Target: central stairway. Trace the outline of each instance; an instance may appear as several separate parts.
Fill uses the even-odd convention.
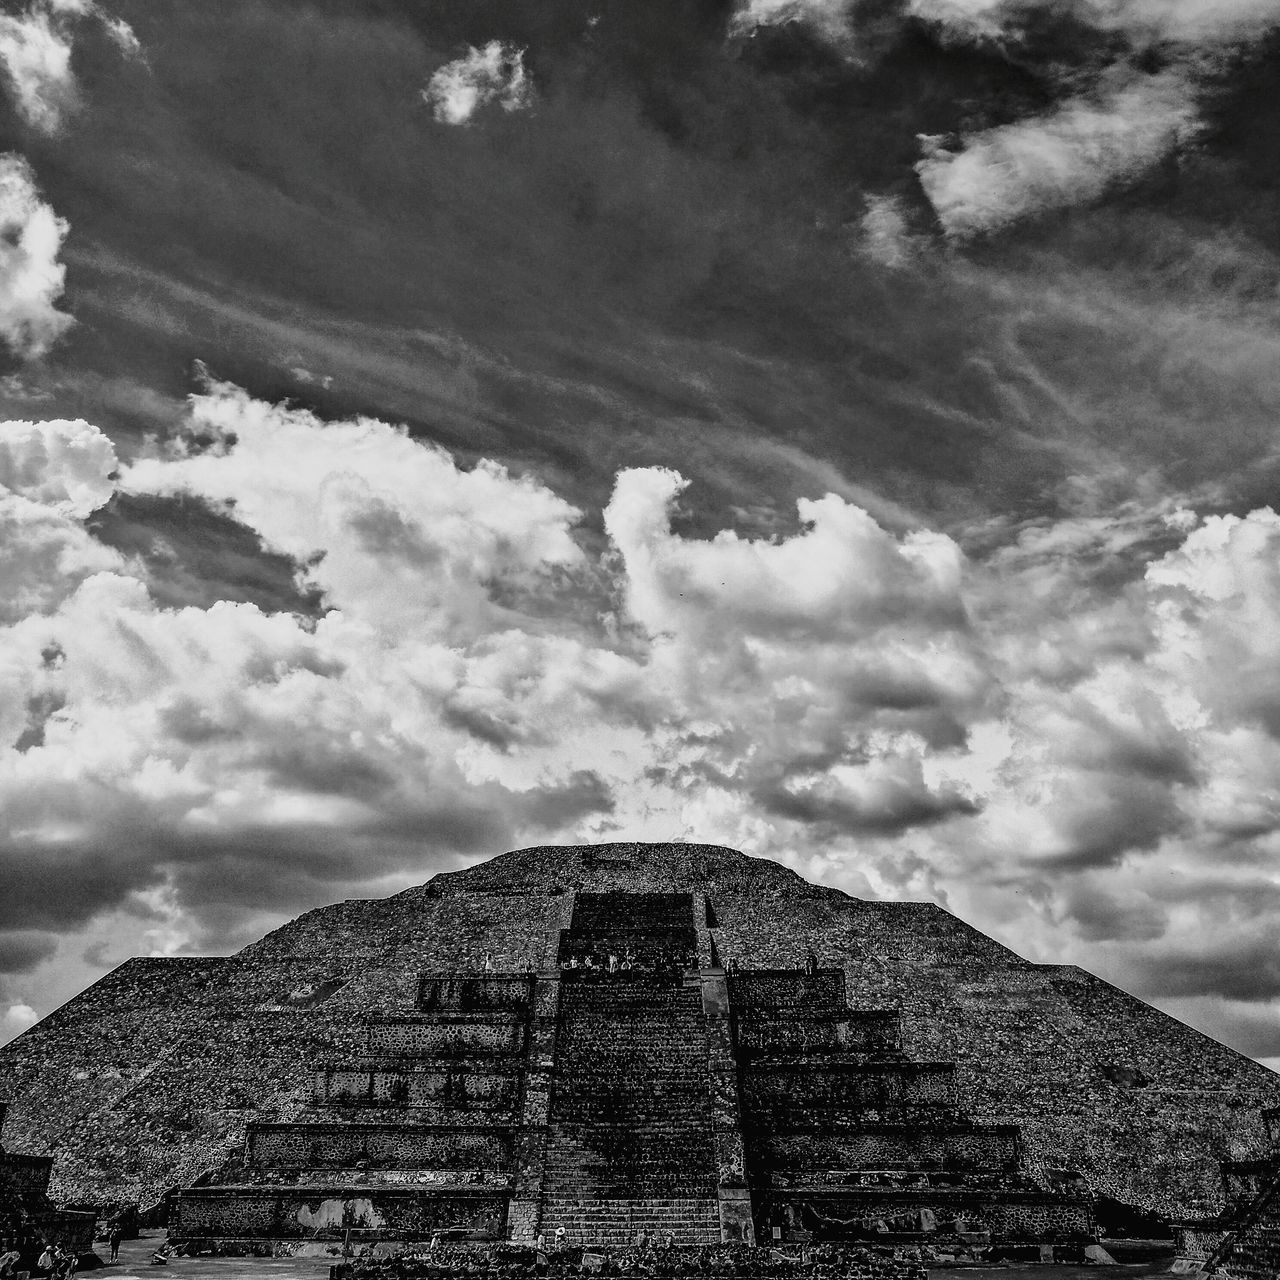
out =
[[[548,1124],[542,1222],[549,1233],[563,1226],[571,1242],[628,1243],[639,1230],[661,1235],[669,1232],[677,1245],[709,1244],[720,1240],[716,1166],[707,1066],[707,1032],[699,978],[685,976],[697,961],[692,898],[686,894],[605,894],[578,894],[570,928],[561,934],[561,985],[555,1073]]]

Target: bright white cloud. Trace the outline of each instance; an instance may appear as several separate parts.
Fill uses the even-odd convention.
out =
[[[115,488],[112,476],[117,464],[114,447],[103,433],[83,420],[55,420],[39,422],[19,421],[0,422],[0,488],[81,520],[108,501]]]
[[[131,25],[122,19],[101,14],[105,30],[122,54],[131,57],[139,56],[141,52],[141,44]]]
[[[76,106],[77,96],[71,65],[72,44],[66,24],[57,20],[60,7],[51,5],[16,15],[0,14],[0,63],[19,112],[30,126],[51,135],[60,129],[66,116]]]
[[[188,431],[125,469],[118,483],[132,494],[187,494],[227,509],[275,550],[291,555],[328,610],[316,621],[227,601],[205,609],[159,607],[139,570],[88,537],[80,519],[110,494],[113,455],[86,423],[11,424],[0,453],[3,597],[17,602],[0,627],[0,864],[20,862],[32,883],[57,873],[59,924],[125,903],[161,902],[171,949],[274,885],[282,911],[347,888],[422,878],[423,859],[541,840],[698,837],[777,856],[860,893],[937,896],[1041,959],[1084,958],[1176,1001],[1202,999],[1188,955],[1239,1001],[1276,999],[1268,978],[1243,971],[1227,938],[1256,949],[1280,917],[1280,679],[1280,516],[1206,519],[1164,509],[1028,528],[981,564],[939,532],[892,533],[852,503],[830,495],[801,503],[797,531],[777,538],[688,537],[672,526],[685,481],[658,468],[622,472],[604,515],[607,553],[587,554],[577,511],[544,486],[486,463],[466,471],[444,452],[374,419],[329,423],[216,384],[193,401]],[[1158,538],[1145,576],[1099,591],[1090,575]],[[40,895],[0,908],[0,928],[45,929]]]
[[[1136,76],[1123,56],[1093,72],[1076,71],[1059,87],[1071,95],[1050,111],[954,139],[924,135],[917,174],[946,234],[958,238],[1000,230],[1028,216],[1094,201],[1116,187],[1131,183],[1194,138],[1200,128],[1199,99],[1207,71],[1222,72],[1225,55],[1276,26],[1275,0],[1081,0],[1070,7],[1072,20],[1099,33],[1122,32],[1140,47],[1159,44],[1168,62],[1165,71]],[[909,0],[898,16],[937,26],[946,39],[1016,50],[1042,14],[1062,12],[1051,0]],[[762,26],[803,23],[849,57],[862,57],[856,7],[841,0],[743,0],[734,16],[734,29],[741,35]],[[902,212],[886,197],[872,197],[859,228],[858,251],[893,267],[911,254]]]
[[[8,1006],[0,1020],[0,1043],[4,1043],[34,1024],[39,1019],[36,1012],[29,1004],[15,1003]]]
[[[522,50],[495,40],[478,49],[473,47],[463,56],[442,66],[432,75],[422,97],[432,107],[435,119],[445,124],[460,125],[469,122],[482,107],[493,102],[509,112],[527,107],[532,99],[532,87],[524,66]]]
[[[136,463],[125,476],[125,487],[135,492],[194,493],[216,504],[234,503],[237,517],[259,532],[269,545],[305,565],[306,582],[322,589],[333,604],[387,630],[454,637],[481,634],[500,626],[509,613],[505,602],[535,588],[549,574],[576,566],[583,557],[569,530],[580,513],[544,487],[488,462],[462,472],[445,450],[411,440],[405,431],[368,418],[325,425],[309,414],[261,404],[233,388],[222,386],[193,401],[192,432],[217,443],[194,454],[180,441],[175,452]]]
[[[1120,31],[1145,42],[1168,41],[1196,45],[1217,45],[1247,39],[1276,24],[1275,0],[1081,0],[1072,6],[1072,17],[1101,31]],[[908,0],[902,14],[944,27],[951,37],[981,41],[1000,39],[1015,43],[1036,9],[1050,10],[1053,0],[1034,0],[1030,4],[999,0]],[[735,30],[745,34],[760,26],[799,21],[839,47],[854,50],[854,5],[847,0],[742,0],[734,16]]]
[[[111,16],[90,0],[32,0],[22,12],[0,14],[0,68],[20,115],[30,127],[50,136],[59,132],[80,102],[71,62],[76,24],[88,18],[98,22],[124,55],[131,56],[140,53],[140,45],[129,23]]]
[[[849,21],[852,5],[849,0],[748,0],[736,10],[733,20],[733,29],[740,34],[747,34],[759,26],[773,26],[791,22],[802,23],[817,31],[834,44],[847,44],[849,40]]]
[[[947,234],[958,237],[998,230],[1029,215],[1094,201],[1116,185],[1134,181],[1187,140],[1197,125],[1191,85],[1179,70],[1144,77],[1115,90],[1064,104],[1050,114],[994,128],[962,140],[959,150],[949,150],[930,139],[925,140],[926,155],[916,166],[922,186]]]
[[[20,156],[0,154],[0,336],[14,353],[27,359],[42,355],[73,324],[72,318],[54,307],[64,288],[65,267],[56,259],[69,225],[39,198],[31,168]]]

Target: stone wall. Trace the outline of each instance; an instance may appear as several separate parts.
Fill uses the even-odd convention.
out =
[[[424,976],[419,983],[418,1007],[426,1012],[459,1014],[507,1012],[526,1013],[531,1002],[533,981],[531,976],[483,976],[450,974]]]
[[[850,1221],[894,1219],[898,1215],[913,1216],[927,1209],[942,1230],[984,1230],[1001,1239],[1023,1239],[1040,1242],[1063,1242],[1092,1238],[1092,1221],[1089,1204],[1068,1202],[1042,1194],[1012,1194],[1003,1189],[999,1191],[931,1189],[894,1191],[865,1188],[796,1196],[785,1192],[778,1206],[796,1205],[796,1216],[819,1240],[843,1230]]]
[[[268,1168],[314,1169],[331,1168],[356,1168],[359,1164],[400,1169],[508,1169],[512,1162],[513,1140],[511,1133],[493,1129],[350,1124],[254,1124],[248,1129],[247,1158],[252,1165]]]
[[[756,1064],[743,1078],[743,1106],[750,1112],[786,1119],[788,1125],[807,1122],[821,1128],[867,1122],[868,1115],[922,1115],[932,1108],[951,1110],[959,1105],[954,1064],[868,1062],[828,1066],[818,1063],[779,1064],[773,1063]]]
[[[754,1146],[755,1157],[769,1168],[800,1173],[811,1171],[870,1169],[891,1170],[941,1169],[998,1170],[1017,1169],[1020,1160],[1018,1129],[1006,1127],[960,1131],[949,1129],[940,1131],[914,1127],[886,1127],[882,1129],[866,1128],[850,1133],[819,1132],[771,1134],[758,1137]]]
[[[20,1256],[19,1269],[31,1271],[46,1242],[53,1242],[74,1255],[89,1253],[93,1245],[95,1216],[91,1213],[61,1211],[54,1207],[47,1195],[52,1163],[51,1159],[7,1150],[0,1144],[0,1236],[6,1250],[15,1248]],[[3,1128],[7,1109],[5,1103],[0,1103],[0,1132]]]
[[[870,1053],[896,1048],[899,1042],[899,1018],[889,1011],[851,1011],[802,1016],[795,1013],[769,1010],[738,1024],[737,1045],[746,1054],[756,1051],[804,1054],[825,1050],[847,1050]]]
[[[47,1193],[52,1173],[53,1161],[51,1157],[35,1156],[23,1153],[7,1152],[0,1148],[0,1179],[8,1189],[22,1196],[44,1197]]]
[[[377,1055],[422,1057],[511,1055],[524,1053],[526,1029],[523,1021],[504,1024],[466,1020],[446,1022],[406,1017],[379,1021],[369,1027],[368,1047],[371,1053]]]
[[[505,1225],[505,1198],[494,1194],[455,1192],[432,1194],[375,1188],[364,1194],[353,1194],[349,1188],[316,1186],[304,1188],[204,1188],[183,1192],[170,1233],[184,1239],[226,1239],[269,1238],[288,1239],[341,1238],[348,1227],[389,1237],[428,1239],[433,1231],[456,1226],[503,1229]]]
[[[466,1123],[466,1116],[483,1117],[498,1123],[513,1123],[519,1107],[519,1078],[515,1071],[505,1074],[463,1067],[446,1071],[434,1066],[421,1067],[398,1060],[354,1060],[346,1064],[327,1064],[316,1073],[316,1101],[330,1106],[400,1108],[410,1112],[405,1121]]]
[[[791,1011],[832,1012],[844,1013],[848,1006],[845,975],[842,969],[825,968],[811,974],[800,967],[803,957],[797,957],[796,968],[771,969],[752,963],[752,968],[728,972],[728,982],[734,1007],[742,1013],[755,1014],[780,1009]],[[880,1011],[880,1016],[897,1020],[891,1011]],[[723,938],[725,933],[720,929],[719,936]]]

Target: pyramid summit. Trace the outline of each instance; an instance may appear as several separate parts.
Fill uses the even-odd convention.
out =
[[[384,899],[348,901],[309,912],[227,959],[131,959],[0,1051],[0,1096],[12,1101],[7,1135],[24,1150],[56,1156],[54,1195],[79,1203],[156,1202],[184,1187],[173,1230],[199,1239],[293,1239],[348,1228],[406,1238],[453,1226],[526,1238],[562,1225],[580,1239],[618,1240],[640,1225],[671,1231],[682,1243],[837,1234],[871,1220],[978,1222],[997,1235],[1050,1239],[1088,1235],[1097,1206],[1118,1204],[1168,1219],[1210,1216],[1224,1207],[1223,1162],[1258,1161],[1270,1150],[1266,1111],[1280,1106],[1280,1077],[1076,967],[1032,964],[933,904],[863,901],[732,849],[694,844],[615,844],[518,850]]]

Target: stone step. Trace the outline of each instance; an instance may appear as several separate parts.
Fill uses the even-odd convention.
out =
[[[676,1244],[713,1242],[719,1239],[719,1208],[713,1197],[651,1197],[626,1200],[550,1196],[545,1197],[542,1217],[543,1229],[552,1235],[558,1226],[565,1226],[570,1243],[630,1243],[638,1230],[651,1234],[672,1231]]]

